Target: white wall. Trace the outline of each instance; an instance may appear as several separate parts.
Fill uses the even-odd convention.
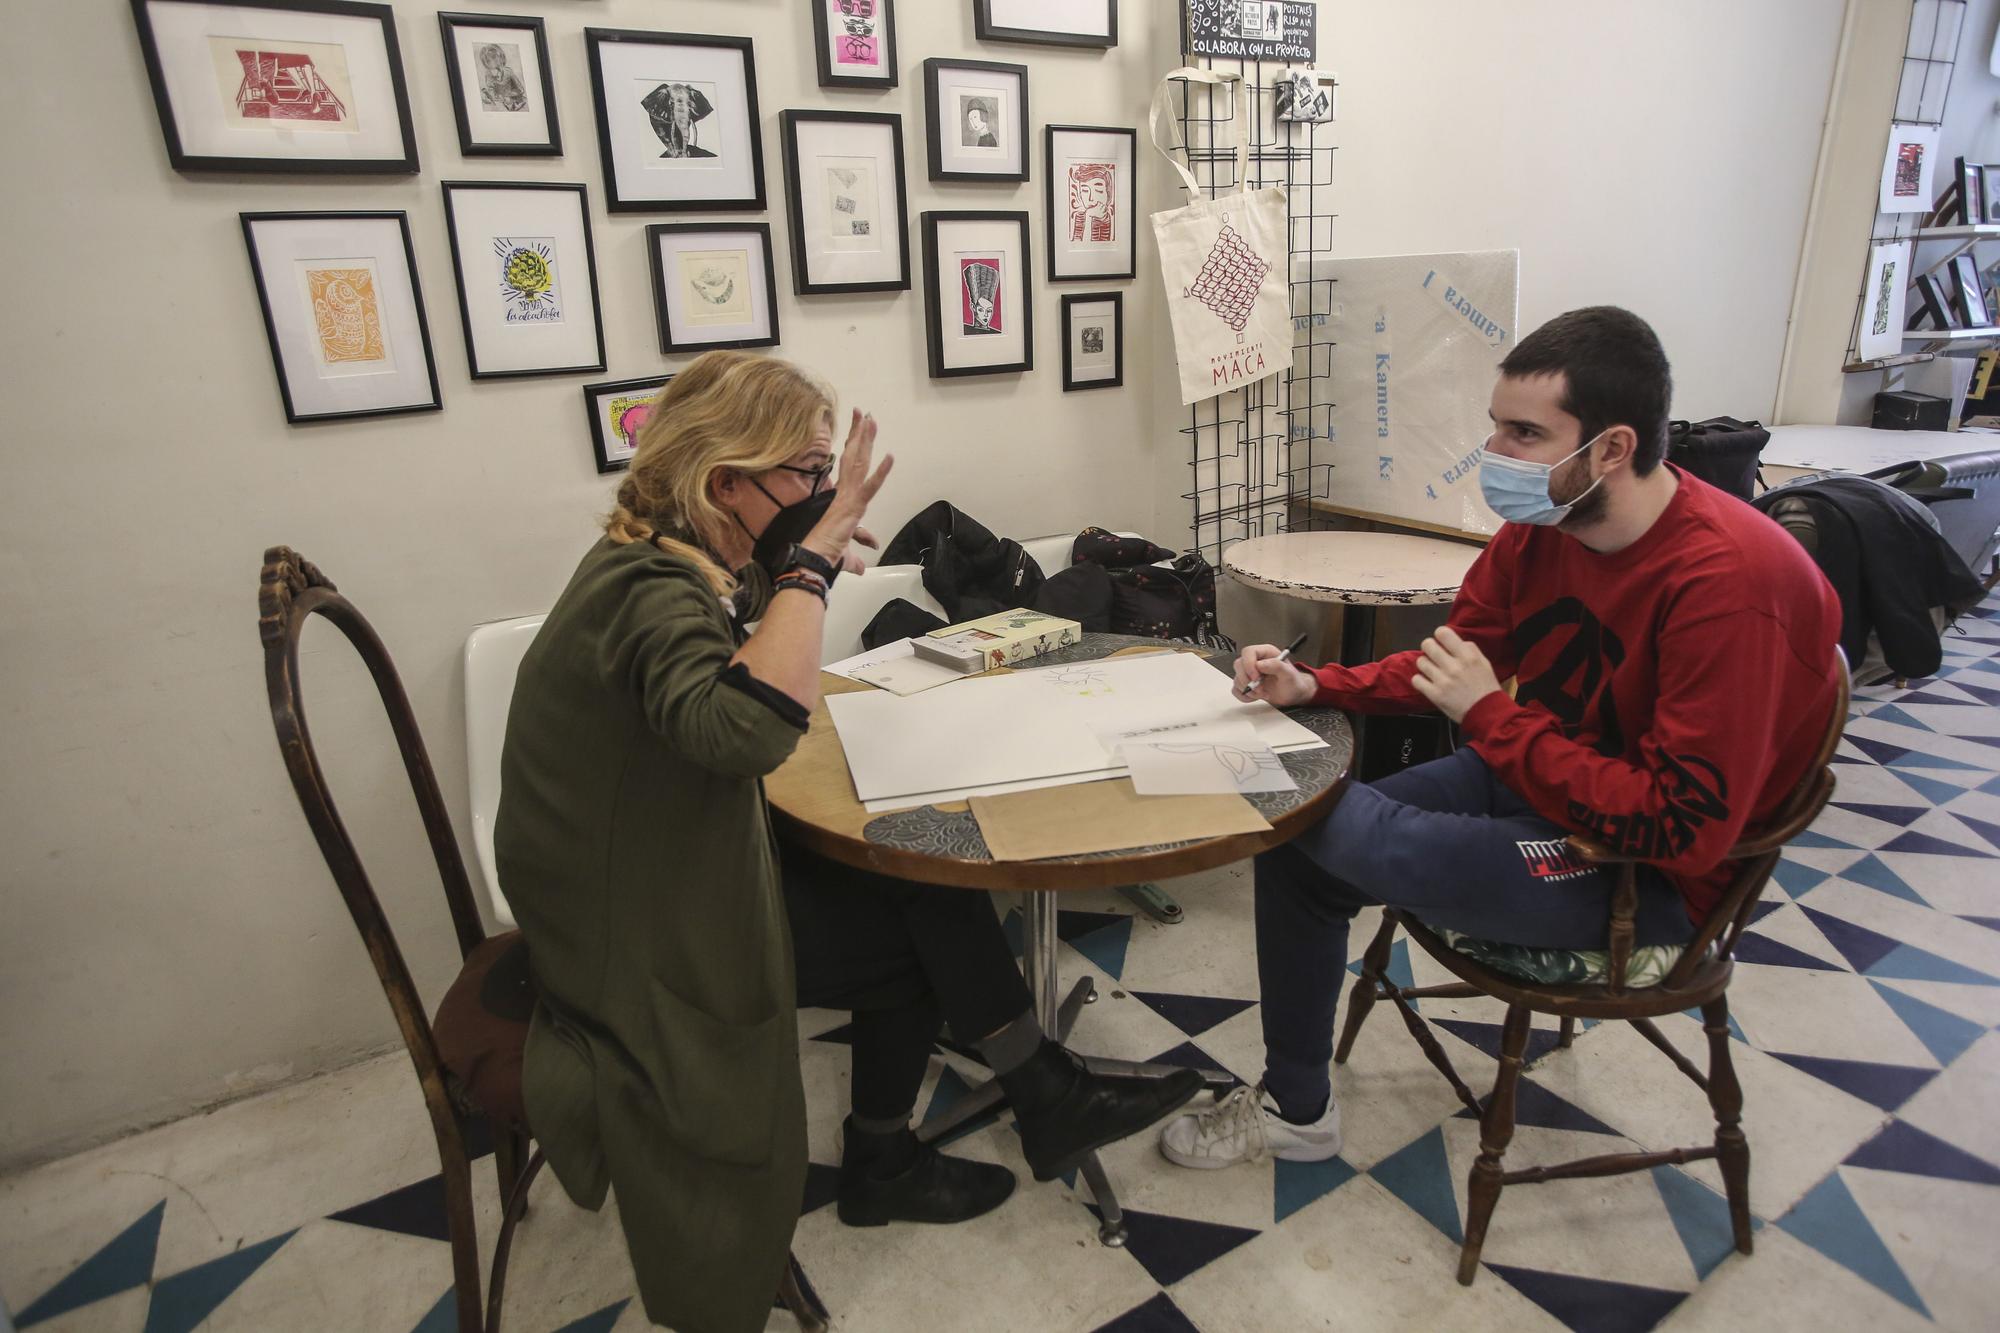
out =
[[[393,1039],[387,1011],[278,765],[263,698],[251,592],[262,547],[288,541],[317,561],[362,605],[396,653],[463,831],[459,645],[472,623],[545,608],[571,569],[608,494],[590,462],[575,378],[474,385],[467,381],[437,187],[439,178],[581,180],[602,201],[580,28],[585,24],[744,33],[757,40],[768,177],[777,204],[776,112],[790,105],[899,110],[905,117],[913,213],[925,207],[1027,208],[1040,261],[1042,184],[934,187],[922,180],[920,59],[956,53],[1030,64],[1034,118],[1142,126],[1153,80],[1177,59],[1170,0],[1124,0],[1121,46],[1107,54],[975,44],[964,0],[906,0],[898,6],[905,86],[885,96],[817,89],[802,6],[789,0],[615,0],[560,6],[494,0],[496,12],[548,11],[568,156],[559,162],[459,159],[431,6],[397,5],[425,171],[409,180],[180,177],[170,172],[123,0],[50,4],[0,56],[0,112],[11,126],[0,215],[14,255],[0,359],[12,375],[0,520],[0,755],[0,919],[8,923],[0,996],[0,1162],[23,1159],[330,1064]],[[1427,5],[1324,5],[1321,63],[1343,75],[1335,246],[1353,254],[1519,246],[1523,328],[1574,305],[1618,301],[1654,320],[1676,365],[1682,414],[1768,410],[1840,12],[1830,0],[1699,0],[1668,6],[1442,1]],[[1150,248],[1141,235],[1140,278],[1126,285],[1127,390],[1062,396],[1054,331],[1060,292],[1036,282],[1038,367],[1031,375],[936,384],[925,378],[918,294],[783,303],[785,354],[834,374],[847,398],[877,409],[900,467],[877,507],[887,524],[943,493],[1002,530],[1029,535],[1099,522],[1181,540],[1188,472]],[[239,209],[406,208],[410,211],[445,398],[442,414],[295,429],[284,426],[235,215]],[[314,632],[305,669],[316,733],[427,994],[441,990],[454,957],[426,852],[365,684],[332,634]],[[613,378],[658,369],[641,233],[650,216],[598,217],[596,237]],[[1173,201],[1165,166],[1147,157],[1141,187],[1154,208]],[[1745,201],[1737,208],[1683,208],[1688,197]]]

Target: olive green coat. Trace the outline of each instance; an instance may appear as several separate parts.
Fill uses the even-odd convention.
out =
[[[804,730],[805,710],[726,666],[738,643],[731,615],[693,564],[649,545],[598,542],[586,555],[522,661],[509,716],[494,844],[501,887],[525,934],[540,995],[524,1057],[525,1100],[531,1126],[561,1184],[576,1203],[595,1210],[613,1188],[647,1315],[684,1333],[762,1329],[780,1278],[801,1201],[807,1157],[791,944],[761,780],[790,754]],[[746,620],[769,589],[763,582],[744,609]]]

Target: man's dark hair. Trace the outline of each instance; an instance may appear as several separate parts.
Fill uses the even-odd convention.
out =
[[[1633,463],[1634,475],[1645,476],[1658,466],[1667,451],[1672,384],[1670,366],[1657,336],[1646,322],[1627,310],[1609,305],[1576,309],[1555,317],[1521,340],[1500,364],[1500,374],[1513,380],[1560,373],[1566,381],[1560,409],[1581,421],[1580,445],[1614,425],[1627,425],[1637,433],[1638,444]]]

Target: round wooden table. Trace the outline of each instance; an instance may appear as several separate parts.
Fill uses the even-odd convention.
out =
[[[1302,599],[1356,606],[1441,604],[1453,601],[1467,571],[1483,547],[1444,539],[1396,533],[1327,531],[1286,533],[1249,539],[1229,547],[1223,554],[1223,568],[1240,582]]]
[[[781,837],[842,863],[908,880],[959,889],[1022,892],[1025,923],[1024,971],[1042,1029],[1064,1041],[1082,1006],[1097,998],[1092,978],[1084,977],[1060,1002],[1056,960],[1056,891],[1114,888],[1138,880],[1188,874],[1234,862],[1287,841],[1326,815],[1349,775],[1355,737],[1348,717],[1336,709],[1298,709],[1288,714],[1329,743],[1323,748],[1280,755],[1298,790],[1244,796],[1272,824],[1269,830],[1086,855],[1029,861],[994,861],[965,801],[870,816],[856,797],[840,740],[823,701],[813,712],[809,730],[790,759],[766,780],[766,794]],[[1160,640],[1088,633],[1079,645],[1034,659],[1036,667],[1167,648]],[[1095,1153],[1081,1167],[1101,1214],[1100,1238],[1108,1245],[1121,1245],[1126,1235],[1121,1209]],[[997,1081],[990,1081],[922,1131],[933,1140],[999,1105],[1002,1097]],[[1092,1058],[1086,1062],[1094,1071],[1165,1075],[1174,1068]],[[828,695],[874,687],[827,674],[820,683]],[[1231,658],[1207,658],[1227,675]],[[1231,1076],[1213,1070],[1210,1082],[1233,1083]]]

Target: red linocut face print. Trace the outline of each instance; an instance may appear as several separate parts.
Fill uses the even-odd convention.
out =
[[[339,122],[347,112],[343,103],[315,68],[311,56],[303,53],[267,52],[240,49],[235,52],[244,73],[235,100],[240,115],[247,119],[320,121]]]
[[[1001,258],[997,256],[983,256],[971,258],[961,256],[959,260],[961,289],[962,331],[965,335],[999,334],[1004,331],[1001,297]]]
[[[835,63],[844,66],[874,69],[880,65],[878,29],[880,0],[820,0],[831,7]]]
[[[1111,243],[1115,238],[1115,162],[1070,163],[1068,170],[1069,239],[1073,242]]]

